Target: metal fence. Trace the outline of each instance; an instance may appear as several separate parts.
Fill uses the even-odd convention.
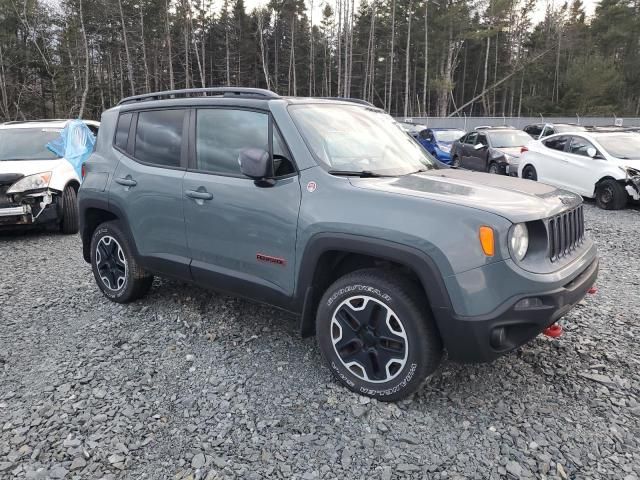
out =
[[[488,125],[491,126],[506,125],[521,129],[528,125],[536,123],[571,123],[589,126],[607,126],[616,125],[640,127],[640,118],[628,117],[540,117],[466,117],[398,117],[398,120],[425,125],[429,127],[438,128],[459,128],[465,130],[470,130],[476,127]]]

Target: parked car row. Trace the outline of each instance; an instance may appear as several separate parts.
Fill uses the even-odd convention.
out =
[[[631,200],[640,200],[640,128],[615,126],[596,127],[565,123],[540,123],[526,126],[523,130],[507,126],[480,126],[469,132],[453,129],[428,128],[414,124],[405,124],[404,128],[430,153],[439,160],[453,167],[536,180],[575,192],[587,198],[594,198],[598,207],[606,209],[621,209]]]

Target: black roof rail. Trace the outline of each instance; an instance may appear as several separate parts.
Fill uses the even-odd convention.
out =
[[[280,98],[280,96],[274,92],[266,89],[238,87],[212,87],[208,88],[198,88],[155,92],[127,97],[121,100],[117,105],[121,105],[143,101],[147,101],[185,97],[191,97],[212,96],[262,98]]]
[[[334,100],[347,102],[359,104],[371,107],[376,107],[373,104],[365,100],[356,98],[336,97],[311,97],[313,98],[325,100]]]

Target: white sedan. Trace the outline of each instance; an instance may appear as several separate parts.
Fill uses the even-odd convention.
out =
[[[555,134],[538,141],[531,142],[523,150],[520,160],[518,173],[521,178],[535,180],[569,190],[589,198],[595,198],[597,205],[604,209],[623,209],[630,198],[640,201],[640,134],[623,132],[577,132]]]

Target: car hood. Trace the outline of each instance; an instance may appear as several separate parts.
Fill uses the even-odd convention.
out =
[[[45,172],[52,171],[65,160],[62,159],[55,160],[34,160],[12,161],[0,161],[0,174],[11,173],[17,173],[25,176]]]
[[[447,168],[393,178],[350,178],[351,183],[356,187],[384,191],[392,193],[430,199],[474,208],[499,215],[515,223],[540,219],[549,217],[580,204],[582,199],[579,195],[537,182],[492,174]]]

